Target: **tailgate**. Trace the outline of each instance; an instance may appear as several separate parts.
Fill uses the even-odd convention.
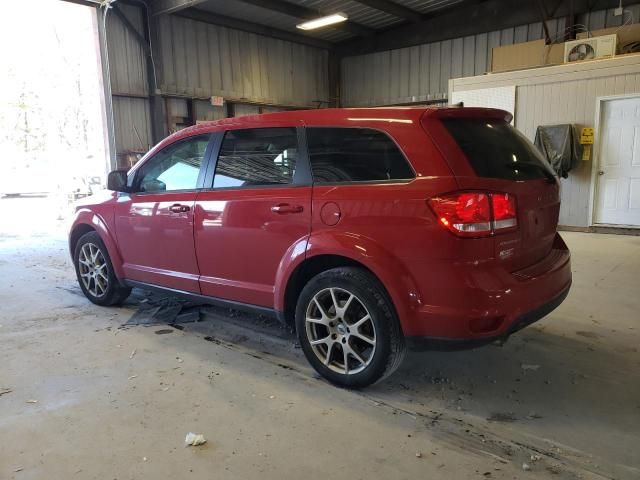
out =
[[[540,261],[551,251],[557,227],[560,206],[559,185],[554,173],[532,143],[508,123],[508,118],[483,111],[481,116],[473,109],[460,109],[456,111],[449,111],[447,116],[438,119],[444,128],[443,151],[461,189],[480,190],[513,194],[516,200],[518,227],[514,232],[495,234],[495,255],[511,271],[519,270]]]
[[[457,181],[460,188],[474,190],[478,189],[508,193],[515,196],[517,204],[517,211],[518,229],[512,232],[496,234],[494,238],[495,257],[511,272],[525,268],[545,258],[551,251],[557,228],[560,205],[559,188],[557,183],[550,183],[545,180],[531,180],[519,182],[471,177],[458,177]]]

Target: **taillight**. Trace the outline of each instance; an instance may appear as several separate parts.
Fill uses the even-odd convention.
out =
[[[517,215],[515,198],[511,195],[506,193],[486,192],[457,192],[437,197],[431,198],[429,203],[437,216],[440,223],[456,235],[466,237],[481,237],[512,230],[517,229]]]
[[[514,196],[506,193],[492,193],[490,195],[492,200],[493,220],[493,227],[495,232],[511,229],[515,229],[517,225],[516,204]]]

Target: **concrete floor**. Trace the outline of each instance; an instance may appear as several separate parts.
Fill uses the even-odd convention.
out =
[[[42,211],[48,206],[46,199],[2,199],[0,207],[0,479],[268,478],[386,478],[401,479],[640,478],[640,281],[640,237],[562,233],[573,252],[574,286],[566,302],[548,317],[512,338],[506,345],[453,353],[411,353],[399,371],[385,382],[360,393],[334,388],[315,376],[289,334],[258,320],[211,309],[206,321],[177,330],[166,326],[119,328],[136,310],[135,300],[121,308],[99,308],[85,300],[76,284],[60,223]],[[204,446],[184,448],[184,436],[189,432],[203,433],[208,441]],[[31,219],[26,228],[20,220]]]

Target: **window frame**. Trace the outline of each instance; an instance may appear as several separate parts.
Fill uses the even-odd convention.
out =
[[[264,126],[240,126],[237,128],[229,128],[216,132],[216,137],[213,143],[215,144],[212,149],[210,167],[207,171],[204,178],[204,185],[203,189],[215,191],[232,190],[251,190],[255,189],[292,188],[303,187],[312,185],[312,180],[305,135],[302,127],[291,125]],[[298,156],[296,160],[296,169],[291,183],[285,184],[257,185],[240,186],[218,187],[214,187],[214,180],[220,152],[226,133],[230,131],[266,129],[273,129],[276,128],[282,128],[295,129],[298,146]]]
[[[313,186],[349,186],[375,184],[404,184],[409,183],[417,178],[417,174],[411,162],[401,147],[392,135],[388,132],[382,129],[368,126],[356,125],[308,125],[304,127],[306,156],[308,162],[310,174],[313,176],[313,171],[308,148],[307,133],[307,129],[348,129],[371,130],[385,135],[396,147],[404,159],[413,175],[412,177],[401,179],[371,180],[354,180],[346,182],[317,182],[313,179]]]
[[[214,134],[210,133],[196,133],[196,134],[181,138],[165,146],[160,151],[156,152],[150,157],[141,162],[139,167],[134,170],[132,178],[128,181],[132,190],[130,194],[139,196],[193,192],[197,192],[203,188],[206,174],[209,166],[211,154],[214,146]],[[142,172],[145,166],[154,161],[157,157],[168,149],[176,147],[179,143],[185,143],[199,137],[205,137],[208,136],[207,143],[198,175],[195,188],[186,189],[149,192],[139,191]]]

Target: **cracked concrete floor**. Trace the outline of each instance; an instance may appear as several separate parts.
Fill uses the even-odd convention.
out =
[[[317,377],[306,363],[290,334],[274,325],[246,315],[210,308],[203,322],[185,325],[183,330],[163,326],[120,328],[136,309],[135,299],[121,308],[100,308],[85,301],[77,287],[60,225],[53,220],[17,230],[6,212],[26,215],[44,199],[2,199],[0,233],[0,479],[280,478],[428,478],[433,479],[518,478],[640,478],[640,281],[640,237],[563,233],[573,253],[574,287],[564,304],[547,318],[513,337],[506,345],[452,353],[411,353],[399,371],[385,382],[361,392],[336,389]],[[208,441],[203,447],[183,447],[187,432],[203,433]]]

